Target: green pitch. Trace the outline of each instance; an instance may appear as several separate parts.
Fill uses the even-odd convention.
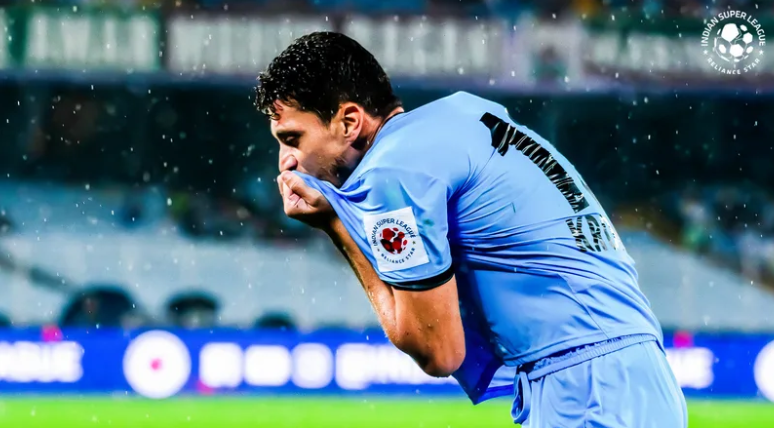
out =
[[[496,400],[475,407],[462,400],[440,399],[405,399],[369,398],[355,399],[333,398],[197,398],[154,401],[137,399],[103,398],[58,399],[29,397],[23,398],[1,397],[0,402],[0,428],[58,428],[103,427],[128,428],[281,428],[285,427],[414,428],[514,427],[509,418],[509,403],[505,400]],[[694,401],[689,403],[690,428],[753,428],[774,426],[774,405],[760,402],[713,401]]]

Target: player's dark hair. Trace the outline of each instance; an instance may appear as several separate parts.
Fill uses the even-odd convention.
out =
[[[259,75],[259,84],[256,90],[256,105],[260,111],[270,116],[275,115],[274,102],[278,100],[291,105],[302,110],[315,113],[325,124],[329,123],[343,102],[354,102],[363,107],[368,114],[377,117],[385,117],[393,110],[403,104],[394,93],[388,76],[372,54],[354,40],[343,34],[332,32],[314,32],[297,39],[271,62],[267,69]]]

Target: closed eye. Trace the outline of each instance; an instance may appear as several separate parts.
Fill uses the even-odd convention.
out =
[[[298,143],[301,133],[296,131],[281,131],[277,133],[277,139],[282,143],[286,145],[296,147]]]

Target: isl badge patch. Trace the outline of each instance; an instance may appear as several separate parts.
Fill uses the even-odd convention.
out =
[[[412,268],[430,262],[418,229],[415,217],[410,206],[398,210],[377,214],[364,215],[364,223],[366,235],[377,263],[378,270],[384,273]]]

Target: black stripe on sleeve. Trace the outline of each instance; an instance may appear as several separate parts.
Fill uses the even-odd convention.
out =
[[[450,267],[449,269],[436,276],[421,280],[416,281],[416,280],[408,282],[384,282],[395,288],[403,290],[414,291],[423,291],[432,289],[440,286],[448,282],[454,275],[454,270]]]

